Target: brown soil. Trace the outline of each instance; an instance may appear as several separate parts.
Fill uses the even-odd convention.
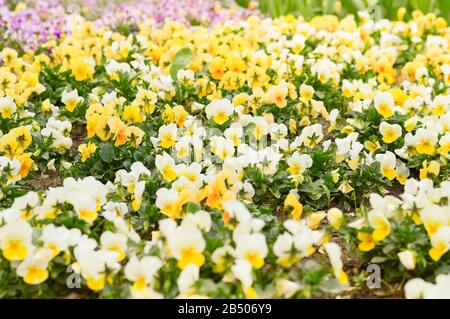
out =
[[[61,186],[62,184],[62,180],[60,179],[59,172],[53,171],[49,171],[45,173],[45,174],[38,171],[32,173],[28,181],[27,179],[27,185],[34,191],[43,191],[47,190],[49,187],[54,187]]]
[[[39,171],[31,172],[28,180],[27,178],[26,184],[31,190],[36,191],[44,191],[51,187],[56,187],[62,185],[62,180],[58,171],[48,171],[44,173]],[[71,138],[73,142],[71,151],[74,157],[78,152],[78,146],[85,140],[86,134],[85,124],[80,122],[74,122],[71,133]]]
[[[386,194],[389,195],[397,197],[401,197],[399,196],[404,193],[404,186],[397,182],[393,182],[393,184],[392,186],[387,188],[386,190]]]
[[[83,143],[83,142],[86,137],[86,128],[84,123],[78,122],[74,122],[73,125],[71,133],[71,138],[73,142],[72,148],[75,152],[76,155],[76,153],[79,145]]]

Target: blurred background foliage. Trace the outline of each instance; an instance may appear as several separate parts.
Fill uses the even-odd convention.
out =
[[[402,7],[406,9],[406,18],[408,18],[414,10],[419,10],[424,13],[428,13],[432,12],[444,17],[448,22],[450,19],[450,0],[342,0],[338,1],[334,0],[257,0],[261,12],[270,14],[273,17],[277,17],[290,14],[304,16],[307,20],[319,15],[336,14],[340,16],[344,16],[348,14],[355,14],[360,10],[367,10],[376,19],[386,18],[391,19],[396,19],[398,9]],[[248,7],[252,5],[253,0],[235,0],[241,7]]]
[[[377,20],[384,18],[392,19],[396,19],[399,8],[406,8],[406,18],[410,17],[413,11],[418,10],[424,13],[434,13],[440,15],[450,22],[450,0],[233,0],[219,0],[229,5],[235,1],[240,7],[254,9],[256,2],[258,10],[265,14],[269,14],[273,17],[277,17],[291,14],[297,16],[303,16],[307,19],[312,19],[314,16],[334,14],[341,17],[350,14],[356,14],[361,10],[366,10]],[[91,11],[94,8],[101,8],[107,4],[131,2],[134,0],[54,0],[63,4],[67,7],[71,5],[76,5],[83,11],[84,7]],[[0,4],[5,4],[13,9],[18,3],[23,2],[32,3],[37,0],[0,0]],[[180,6],[184,5],[180,0]]]

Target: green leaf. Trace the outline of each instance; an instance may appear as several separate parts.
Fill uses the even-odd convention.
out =
[[[194,213],[200,210],[201,210],[201,206],[197,203],[193,202],[188,202],[186,206],[186,211],[189,213]]]
[[[142,161],[140,162],[144,161],[144,154],[142,152],[138,151],[136,151],[133,156],[136,162],[137,161]]]
[[[450,20],[450,1],[446,0],[438,0],[437,5],[439,9],[441,15],[448,21]]]
[[[389,258],[380,256],[376,256],[371,259],[371,263],[375,263],[377,264],[385,262],[385,261]]]
[[[382,250],[384,254],[388,255],[389,253],[395,249],[395,245],[393,244],[387,244]]]
[[[191,61],[193,57],[193,55],[192,51],[188,48],[183,48],[176,53],[170,69],[170,73],[173,80],[177,82],[177,72],[182,69],[186,68],[187,66]]]
[[[372,122],[374,122],[380,118],[380,116],[376,109],[374,108],[370,108],[367,112],[367,119]]]
[[[250,0],[236,0],[236,3],[240,6],[244,8],[248,8],[248,6],[250,2]]]
[[[311,154],[313,161],[313,165],[312,170],[313,170],[323,171],[323,168],[326,163],[333,158],[333,152],[330,151],[326,152],[320,151],[316,151]]]
[[[101,149],[100,152],[101,159],[105,162],[109,163],[113,161],[114,155],[114,149],[112,145],[108,143],[106,144],[104,144]]]
[[[441,274],[445,274],[450,273],[450,265],[444,265],[446,264],[442,265],[437,269],[433,272],[437,275]]]
[[[323,7],[323,14],[328,14],[326,15],[333,14],[335,6],[335,1],[333,0],[324,0]]]

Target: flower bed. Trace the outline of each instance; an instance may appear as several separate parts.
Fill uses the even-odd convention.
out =
[[[177,297],[262,298],[356,297],[365,296],[447,297],[450,254],[449,160],[450,144],[450,54],[449,49],[450,31],[445,20],[432,14],[415,13],[410,21],[373,20],[365,11],[354,17],[319,16],[307,22],[301,17],[286,16],[276,19],[255,15],[231,21],[225,15],[214,23],[192,25],[184,20],[152,23],[132,23],[133,27],[113,27],[108,16],[94,21],[71,14],[70,32],[61,32],[51,39],[41,38],[30,51],[7,46],[1,51],[0,82],[0,253],[0,297],[61,297],[75,292],[81,298],[173,298]],[[373,288],[366,279],[377,266],[382,274]],[[9,38],[16,32],[29,37],[7,25]]]

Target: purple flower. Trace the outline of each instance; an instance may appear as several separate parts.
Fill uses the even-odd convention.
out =
[[[250,15],[251,11],[239,8],[232,2],[225,6],[232,6],[234,10],[224,9],[217,11],[215,7],[223,6],[223,1],[213,0],[144,0],[140,1],[132,0],[126,3],[108,3],[101,5],[106,1],[94,0],[81,0],[67,1],[71,6],[65,7],[61,0],[24,0],[28,7],[17,12],[8,8],[5,0],[0,0],[0,26],[3,36],[1,41],[3,45],[14,42],[18,42],[23,50],[29,49],[36,50],[40,44],[52,39],[59,39],[65,33],[69,33],[68,24],[70,14],[81,9],[79,13],[89,20],[93,21],[98,26],[106,26],[116,30],[120,25],[128,25],[133,33],[136,29],[136,25],[142,23],[149,23],[152,19],[158,26],[168,19],[182,23],[188,26],[192,24],[211,25],[229,20],[234,21],[243,19]]]

